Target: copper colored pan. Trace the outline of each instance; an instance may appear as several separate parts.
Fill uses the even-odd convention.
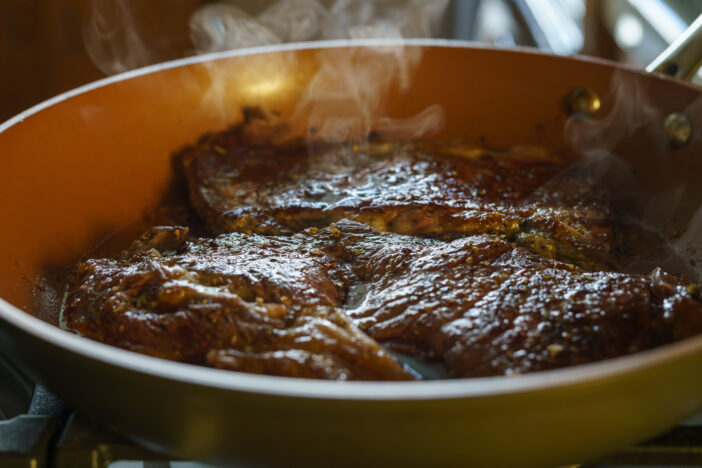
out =
[[[702,337],[606,362],[522,376],[405,383],[339,383],[242,374],[165,361],[124,351],[79,337],[55,326],[60,295],[47,272],[73,264],[107,234],[133,222],[160,204],[173,179],[169,155],[204,132],[222,128],[240,119],[241,105],[259,105],[288,117],[326,54],[397,43],[372,41],[350,44],[342,42],[290,45],[203,56],[155,66],[103,80],[48,101],[0,125],[0,350],[86,417],[152,449],[178,456],[228,464],[242,462],[267,465],[510,466],[547,466],[588,460],[659,433],[702,407]],[[457,138],[466,142],[499,147],[535,143],[557,152],[578,153],[568,136],[590,120],[570,118],[565,108],[587,110],[592,101],[567,101],[573,90],[585,87],[599,94],[601,123],[618,111],[613,81],[637,87],[637,100],[650,113],[634,127],[616,120],[608,123],[611,146],[636,170],[634,182],[641,194],[630,202],[634,210],[678,187],[678,203],[666,207],[682,230],[702,201],[702,146],[695,134],[694,106],[701,89],[676,80],[585,58],[563,58],[525,51],[483,49],[462,43],[420,40],[403,42],[406,51],[421,51],[421,61],[410,71],[409,90],[393,87],[386,97],[386,115],[406,118],[435,103],[441,104],[447,121],[436,138]],[[662,135],[662,120],[672,112],[687,112],[692,119],[692,139],[680,147]]]

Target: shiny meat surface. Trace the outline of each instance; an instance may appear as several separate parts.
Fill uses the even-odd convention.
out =
[[[443,240],[381,232],[365,224],[344,220],[322,229],[311,228],[294,235],[226,233],[213,239],[188,239],[186,228],[158,228],[149,232],[118,258],[89,260],[81,264],[66,300],[64,316],[67,326],[91,338],[147,354],[235,370],[282,375],[336,379],[408,379],[410,375],[376,343],[445,364],[452,376],[484,376],[530,372],[605,359],[657,346],[702,332],[702,308],[695,287],[663,272],[648,276],[606,272],[589,272],[572,264],[548,259],[491,234]]]
[[[473,236],[446,242],[420,242],[415,238],[375,232],[370,228],[343,222],[337,225],[341,232],[340,239],[354,255],[352,269],[362,286],[363,296],[347,311],[361,329],[377,340],[406,352],[415,352],[442,360],[455,376],[470,377],[523,373],[591,362],[652,348],[702,332],[702,306],[695,286],[658,271],[649,276],[607,272],[588,272],[572,264],[548,259],[493,236]]]
[[[159,357],[241,371],[310,378],[394,380],[411,378],[409,374],[371,339],[357,328],[337,305],[344,300],[349,270],[329,256],[295,238],[270,238],[237,234],[213,239],[187,240],[187,228],[166,227],[152,229],[118,258],[89,260],[79,265],[74,283],[67,296],[63,319],[68,327],[90,338],[126,349]]]
[[[543,151],[525,147],[499,152],[442,142],[397,143],[375,140],[359,145],[308,144],[280,138],[281,130],[254,113],[247,123],[203,138],[179,154],[177,161],[187,180],[191,205],[215,238],[194,237],[185,226],[152,228],[116,258],[88,259],[79,265],[66,296],[62,319],[67,328],[99,341],[149,355],[232,370],[275,375],[344,380],[409,380],[418,375],[391,355],[396,351],[444,367],[448,376],[469,377],[517,374],[591,362],[648,349],[702,332],[702,305],[696,286],[659,270],[648,276],[613,272],[613,225],[608,195],[582,167],[570,166]]]
[[[182,162],[189,185],[191,202],[200,216],[213,231],[270,234],[290,234],[311,226],[323,227],[341,219],[352,219],[388,232],[446,239],[478,234],[490,234],[503,237],[547,257],[573,262],[588,269],[608,269],[612,233],[609,203],[605,192],[596,187],[585,172],[564,171],[565,166],[552,156],[533,149],[521,148],[499,153],[454,144],[373,142],[361,145],[319,145],[310,147],[293,142],[273,145],[249,126],[242,126],[206,137],[182,153]]]

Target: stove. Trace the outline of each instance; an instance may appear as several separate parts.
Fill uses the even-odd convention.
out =
[[[140,447],[115,434],[92,424],[66,406],[60,399],[41,386],[34,384],[9,362],[0,355],[0,468],[212,468],[211,465],[190,461],[174,460]],[[578,468],[635,467],[681,467],[702,466],[702,413],[696,417],[682,423],[665,434],[642,444],[625,449],[593,464],[582,465]]]

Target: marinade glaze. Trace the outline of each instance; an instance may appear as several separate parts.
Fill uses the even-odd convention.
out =
[[[659,270],[647,276],[612,271],[612,218],[607,193],[595,185],[586,172],[572,169],[545,152],[523,149],[499,153],[437,142],[306,145],[296,141],[274,142],[269,131],[243,126],[205,137],[178,156],[188,181],[191,205],[215,237],[194,237],[185,226],[155,227],[115,258],[89,259],[79,265],[66,298],[64,318],[70,328],[91,338],[145,354],[239,371],[312,378],[386,380],[416,378],[383,349],[392,349],[444,364],[451,376],[464,377],[522,373],[596,361],[661,345],[702,332],[702,306],[695,285]]]

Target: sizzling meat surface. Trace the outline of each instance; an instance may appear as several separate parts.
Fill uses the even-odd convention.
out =
[[[349,274],[348,268],[322,252],[304,243],[302,238],[249,236],[239,234],[209,239],[187,241],[187,228],[166,227],[152,229],[117,258],[89,260],[79,265],[74,285],[67,295],[64,317],[67,327],[98,341],[154,356],[241,371],[301,377],[389,380],[408,379],[410,375],[352,322],[337,306],[344,300]]]
[[[605,191],[597,189],[586,173],[566,172],[562,163],[541,151],[519,149],[498,153],[458,145],[431,143],[404,144],[377,142],[357,146],[329,145],[308,146],[292,143],[273,145],[245,125],[207,137],[183,153],[182,160],[189,185],[191,201],[197,212],[213,231],[271,234],[290,234],[311,226],[322,227],[344,218],[361,222],[382,231],[446,239],[478,234],[503,236],[547,257],[574,262],[588,269],[601,269],[607,266],[612,234],[609,204]]]
[[[702,331],[702,308],[694,287],[661,272],[649,276],[587,271],[575,265],[546,258],[493,235],[475,235],[448,241],[383,232],[363,224],[345,220],[319,230],[313,228],[294,235],[227,233],[212,239],[187,239],[187,228],[170,227],[151,230],[118,258],[89,260],[81,264],[67,298],[64,318],[69,327],[93,339],[147,354],[235,370],[282,375],[339,379],[406,379],[412,377],[379,347],[377,343],[444,363],[453,376],[481,376],[528,372],[600,360],[658,346]]]
[[[702,308],[695,286],[658,271],[649,276],[607,272],[589,272],[572,264],[548,259],[493,236],[471,236],[447,242],[431,242],[410,237],[378,232],[366,226],[341,221],[338,225],[341,241],[353,255],[352,268],[363,289],[364,297],[346,311],[358,326],[375,339],[403,350],[440,358],[454,375],[467,377],[522,373],[596,361],[658,346],[702,332]]]
[[[67,295],[63,315],[65,326],[88,337],[145,354],[239,371],[311,378],[385,380],[413,379],[416,375],[395,360],[387,348],[443,364],[451,376],[487,376],[531,372],[600,360],[658,346],[702,332],[702,304],[695,286],[659,270],[648,276],[612,272],[610,254],[613,232],[608,197],[587,174],[533,148],[494,152],[453,144],[372,142],[362,145],[305,145],[297,141],[278,142],[275,129],[262,122],[254,122],[203,138],[179,155],[194,209],[217,238],[195,238],[186,227],[154,227],[116,258],[89,259],[79,265]]]

